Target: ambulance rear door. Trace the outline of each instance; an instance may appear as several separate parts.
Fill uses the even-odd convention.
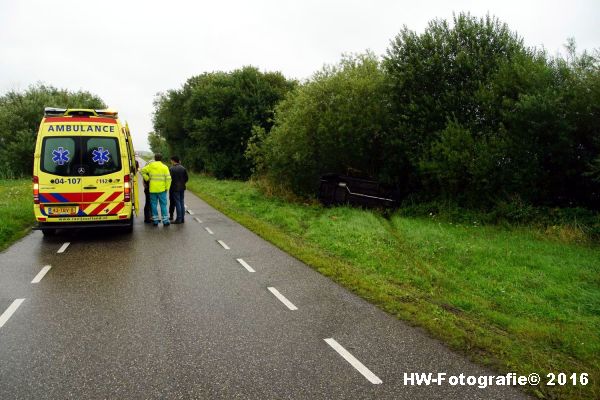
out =
[[[37,177],[39,184],[39,195],[40,211],[43,216],[54,218],[75,217],[81,211],[80,206],[82,199],[82,188],[81,179],[77,172],[77,166],[80,161],[80,137],[66,134],[59,136],[45,136],[42,140],[40,163]],[[55,126],[51,124],[43,125],[46,134],[54,133]]]
[[[116,134],[112,136],[81,136],[81,149],[82,155],[79,173],[82,184],[82,206],[85,215],[91,219],[118,219],[118,215],[125,206],[124,199],[125,170],[122,161],[119,140]]]
[[[126,141],[128,153],[128,158],[130,163],[131,169],[130,167],[131,174],[133,203],[135,208],[135,215],[139,217],[139,197],[138,174],[137,161],[136,161],[132,138],[129,129],[127,122],[123,128],[123,133]]]

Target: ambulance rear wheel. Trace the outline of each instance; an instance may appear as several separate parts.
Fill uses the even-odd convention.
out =
[[[132,233],[133,231],[133,225],[134,219],[133,214],[132,214],[130,219],[128,225],[127,225],[123,228],[123,232],[128,233]]]
[[[54,228],[44,228],[46,229],[42,229],[42,232],[45,237],[53,236],[56,232],[56,229]]]

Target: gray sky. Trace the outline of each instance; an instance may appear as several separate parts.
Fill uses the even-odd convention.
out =
[[[325,64],[338,62],[342,53],[372,50],[381,56],[403,25],[420,33],[425,29],[427,22],[435,18],[451,18],[453,12],[470,11],[474,16],[495,15],[521,35],[529,46],[544,46],[552,55],[561,50],[568,37],[575,37],[579,50],[600,48],[600,0],[490,1],[465,1],[422,0],[402,1],[309,0],[299,1],[274,0],[168,1],[108,0],[96,1],[0,0],[0,96],[10,90],[25,90],[29,85],[39,82],[70,90],[87,90],[100,96],[130,124],[137,150],[149,149],[145,136],[151,129],[152,100],[157,92],[179,88],[189,77],[209,71],[228,71],[247,65],[253,65],[264,71],[280,71],[289,78],[306,79]]]

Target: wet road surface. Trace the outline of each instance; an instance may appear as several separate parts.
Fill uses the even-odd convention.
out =
[[[64,231],[45,239],[40,232],[33,232],[0,255],[0,399],[416,399],[514,399],[526,397],[514,388],[440,385],[421,386],[404,384],[405,373],[418,372],[475,375],[490,375],[494,373],[471,363],[420,331],[388,315],[329,280],[208,206],[188,191],[186,224],[154,227],[137,218],[132,235],[113,230]]]

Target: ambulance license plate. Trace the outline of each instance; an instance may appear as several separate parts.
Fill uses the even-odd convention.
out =
[[[76,206],[57,206],[59,207],[53,206],[55,207],[45,207],[45,210],[48,215],[76,215],[78,212],[78,207]]]

